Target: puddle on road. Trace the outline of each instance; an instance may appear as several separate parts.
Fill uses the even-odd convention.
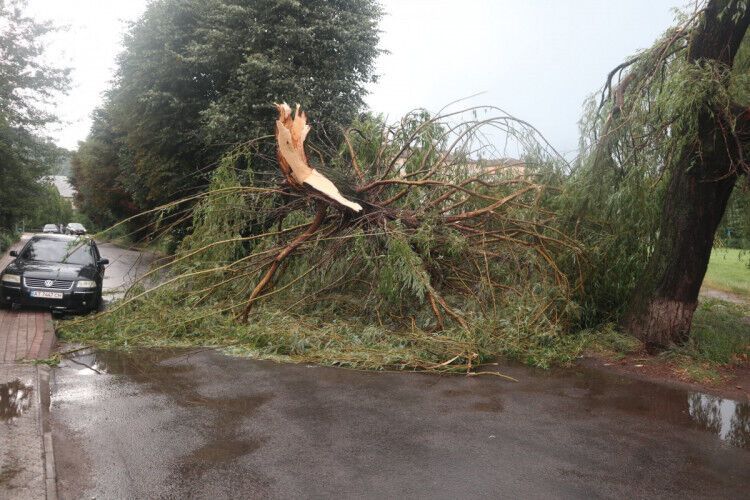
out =
[[[32,399],[33,387],[25,384],[17,379],[7,383],[0,384],[0,422],[5,421],[12,421],[20,416],[30,408]]]
[[[672,425],[696,429],[714,434],[722,442],[739,448],[750,449],[750,402],[742,402],[695,391],[689,391],[672,386],[648,381],[643,381],[590,368],[566,369],[551,370],[547,375],[535,371],[540,378],[549,378],[563,395],[579,402],[582,410],[602,412],[614,410],[646,419],[664,422]]]
[[[167,371],[171,372],[175,371],[174,363],[188,359],[194,350],[182,348],[161,348],[145,349],[141,348],[130,351],[98,351],[91,349],[85,349],[72,355],[65,357],[62,366],[75,370],[81,375],[112,374],[134,376],[137,380],[140,375],[158,376]],[[172,360],[171,366],[166,366],[161,362],[166,362]]]
[[[701,393],[689,393],[689,416],[701,427],[716,434],[721,440],[742,448],[750,448],[750,403],[740,403],[734,400],[724,399]]]
[[[691,392],[670,386],[633,379],[588,368],[560,369],[544,371],[514,365],[508,368],[520,382],[512,383],[484,380],[481,385],[466,385],[467,378],[461,376],[436,378],[443,386],[442,398],[446,399],[446,407],[456,406],[456,398],[482,396],[491,399],[473,402],[466,407],[472,411],[491,414],[503,412],[504,399],[513,397],[513,393],[543,393],[549,396],[563,398],[575,409],[588,413],[605,414],[609,412],[625,413],[649,421],[661,422],[673,426],[696,429],[713,434],[724,443],[741,448],[750,449],[750,404],[698,392]],[[138,383],[147,383],[150,389],[180,397],[186,389],[192,362],[207,364],[218,372],[233,372],[240,378],[244,370],[257,369],[257,363],[263,363],[265,370],[284,372],[305,371],[304,365],[291,365],[253,360],[227,357],[217,353],[184,349],[140,349],[126,352],[116,351],[83,352],[66,362],[68,368],[89,375],[103,374],[126,376]],[[320,377],[331,377],[334,373],[336,382],[354,386],[362,384],[393,384],[392,378],[382,378],[382,374],[355,372],[322,367]],[[406,374],[401,378],[403,384],[412,384],[416,379]],[[215,403],[220,407],[232,404],[230,400],[219,399]],[[181,373],[188,377],[181,382],[176,376]]]

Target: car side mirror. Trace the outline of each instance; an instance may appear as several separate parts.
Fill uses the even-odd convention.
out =
[[[98,265],[102,266],[104,265],[108,265],[109,263],[109,259],[103,258],[98,260]]]
[[[9,254],[12,257],[18,257],[18,252],[15,250],[11,250]]]

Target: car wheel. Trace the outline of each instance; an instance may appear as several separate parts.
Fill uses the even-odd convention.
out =
[[[101,308],[102,301],[100,296],[96,298],[88,311],[88,313],[96,313],[100,312]]]

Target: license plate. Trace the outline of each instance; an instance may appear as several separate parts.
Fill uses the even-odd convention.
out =
[[[39,291],[31,291],[29,296],[36,298],[61,299],[63,298],[63,293],[59,292]]]

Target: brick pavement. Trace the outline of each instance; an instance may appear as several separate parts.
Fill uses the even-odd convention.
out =
[[[50,312],[40,311],[20,311],[0,310],[0,363],[17,361],[25,359],[44,359],[49,357],[56,340]]]
[[[54,347],[56,340],[51,314],[45,311],[0,309],[0,499],[9,498],[24,500],[53,500],[57,498],[54,456],[48,417],[49,405],[49,367],[17,363],[21,360],[44,359],[49,357]],[[7,253],[0,256],[0,273],[12,259]],[[24,239],[12,248],[20,249]]]
[[[0,363],[7,363],[27,359],[44,359],[49,357],[55,345],[56,338],[51,315],[48,311],[26,310],[14,311],[0,308]],[[7,253],[0,258],[0,273],[12,259]],[[23,245],[23,240],[12,248],[19,249]]]

